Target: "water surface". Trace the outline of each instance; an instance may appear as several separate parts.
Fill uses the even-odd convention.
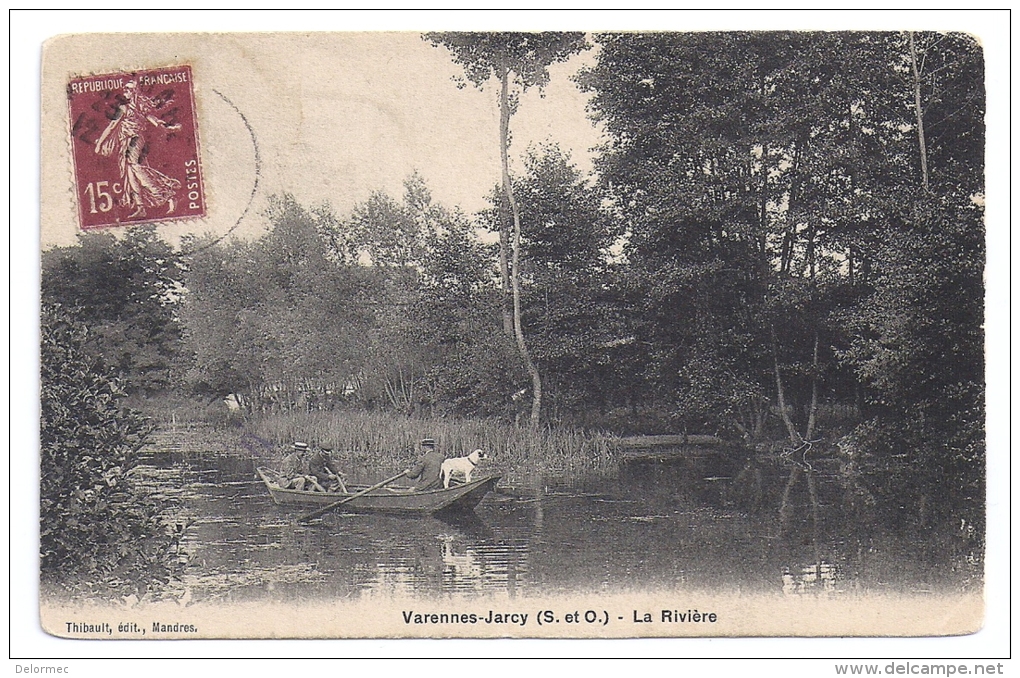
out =
[[[825,521],[816,531],[804,492],[794,493],[794,520],[782,535],[773,510],[747,511],[736,506],[728,492],[733,470],[713,459],[652,460],[624,465],[615,477],[575,480],[520,476],[485,498],[474,513],[450,518],[340,514],[303,526],[295,520],[310,509],[275,505],[256,475],[252,459],[209,451],[185,452],[155,445],[145,463],[160,485],[180,495],[188,524],[182,546],[187,558],[184,595],[191,600],[251,601],[354,598],[368,591],[421,596],[504,594],[518,596],[654,590],[710,590],[753,594],[828,595],[880,592],[934,593],[966,587],[970,577],[948,558],[932,558],[917,538],[876,534],[872,526],[850,525],[839,520],[837,486],[820,475],[819,494]],[[374,481],[389,475],[388,469],[359,479],[354,473],[349,481]],[[765,480],[781,487],[784,477]]]

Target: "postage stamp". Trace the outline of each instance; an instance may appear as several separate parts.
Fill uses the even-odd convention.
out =
[[[984,621],[986,522],[984,297],[985,233],[1005,226],[985,217],[984,47],[971,34],[897,31],[880,32],[421,33],[209,33],[66,35],[47,42],[43,58],[39,542],[40,620],[46,633],[75,639],[480,637],[931,636],[973,633]]]
[[[130,72],[110,73],[72,79],[66,84],[79,226],[83,230],[123,225],[198,218],[206,214],[191,68],[187,64],[171,67]]]

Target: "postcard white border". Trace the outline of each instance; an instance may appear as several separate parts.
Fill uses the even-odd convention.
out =
[[[10,651],[16,657],[150,658],[155,657],[471,657],[730,657],[697,664],[714,673],[723,669],[717,664],[742,657],[995,657],[1009,654],[1010,415],[1009,342],[1010,278],[1009,193],[1009,14],[1002,11],[878,11],[657,11],[603,12],[591,11],[519,12],[399,11],[235,13],[224,11],[121,12],[116,11],[13,12],[10,18],[10,168],[9,286],[9,410],[11,418]],[[38,418],[38,324],[39,144],[39,85],[40,43],[60,33],[123,31],[415,30],[561,29],[576,28],[637,30],[868,29],[962,30],[978,34],[986,48],[988,101],[987,174],[989,240],[987,273],[988,405],[989,426],[987,619],[985,629],[973,636],[927,639],[717,639],[578,641],[469,641],[465,640],[269,641],[86,642],[59,640],[43,634],[38,625],[37,568],[37,483],[23,480],[37,478]],[[781,672],[783,676],[834,674],[830,661],[785,662],[755,666],[755,672]],[[190,668],[175,662],[144,662],[144,670],[151,676],[174,675]],[[133,662],[103,662],[102,675],[130,675],[142,668]],[[12,663],[76,664],[35,660]],[[259,668],[231,664],[229,671]],[[596,676],[609,666],[590,665]],[[561,665],[572,672],[582,667]]]

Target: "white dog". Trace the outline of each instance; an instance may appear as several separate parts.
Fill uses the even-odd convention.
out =
[[[449,488],[451,478],[455,473],[463,475],[465,484],[471,482],[471,477],[474,469],[478,464],[480,460],[488,458],[481,449],[476,449],[465,457],[453,458],[449,458],[443,461],[441,468],[441,475],[443,482],[444,488]]]

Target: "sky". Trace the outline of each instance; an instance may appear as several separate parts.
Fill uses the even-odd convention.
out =
[[[67,175],[73,171],[67,141],[68,120],[62,94],[69,78],[188,63],[193,69],[201,153],[209,210],[207,218],[196,223],[174,223],[160,228],[169,239],[189,232],[222,234],[234,226],[247,205],[255,178],[254,136],[259,148],[260,174],[255,204],[233,234],[250,238],[265,231],[264,207],[271,196],[289,192],[303,205],[330,204],[342,217],[377,189],[399,197],[404,179],[418,171],[438,202],[472,213],[486,207],[486,197],[500,180],[498,83],[458,88],[453,79],[462,72],[445,48],[430,45],[416,32],[370,33],[332,33],[60,36],[46,45],[43,60],[43,246],[64,245],[75,242],[75,204],[67,189]],[[541,91],[534,87],[525,93],[511,122],[511,164],[517,170],[528,147],[552,141],[571,154],[581,171],[590,171],[594,148],[603,140],[586,111],[587,99],[570,79],[583,65],[593,63],[594,49],[550,68],[551,82]],[[249,134],[240,115],[252,126]]]
[[[75,200],[67,179],[73,171],[68,151],[63,87],[70,77],[187,63],[193,66],[208,214],[203,220],[162,226],[159,231],[171,242],[188,233],[258,237],[269,227],[263,213],[271,196],[288,193],[307,206],[329,204],[342,218],[377,189],[399,197],[405,177],[420,172],[438,202],[472,213],[486,206],[486,197],[499,181],[497,86],[494,82],[480,90],[470,85],[460,90],[452,80],[461,72],[446,49],[423,42],[420,32],[442,17],[442,28],[576,28],[578,13],[559,13],[575,26],[556,25],[555,12],[522,22],[522,13],[419,13],[417,22],[391,12],[373,23],[360,13],[283,13],[275,24],[257,14],[245,24],[227,13],[225,23],[212,12],[198,22],[179,13],[159,13],[160,21],[145,21],[136,27],[147,30],[185,28],[228,32],[59,36],[48,44],[43,57],[41,240],[43,248],[77,241]],[[533,89],[526,93],[511,123],[511,167],[519,171],[529,146],[553,140],[570,153],[581,171],[590,172],[595,149],[604,139],[586,111],[587,99],[570,78],[583,66],[593,63],[598,47],[550,68],[551,80],[544,92]],[[662,29],[863,28],[895,25],[895,13],[876,15],[864,13],[649,12],[611,15],[616,21],[594,27]],[[126,30],[120,15],[77,13],[69,25],[84,30]],[[918,28],[968,28],[935,13],[905,13]],[[261,164],[257,195],[249,206],[255,175],[254,147],[238,111],[246,117],[258,142]],[[267,27],[297,32],[266,34]],[[347,32],[308,32],[309,28],[342,30]],[[402,32],[378,32],[395,27]]]

